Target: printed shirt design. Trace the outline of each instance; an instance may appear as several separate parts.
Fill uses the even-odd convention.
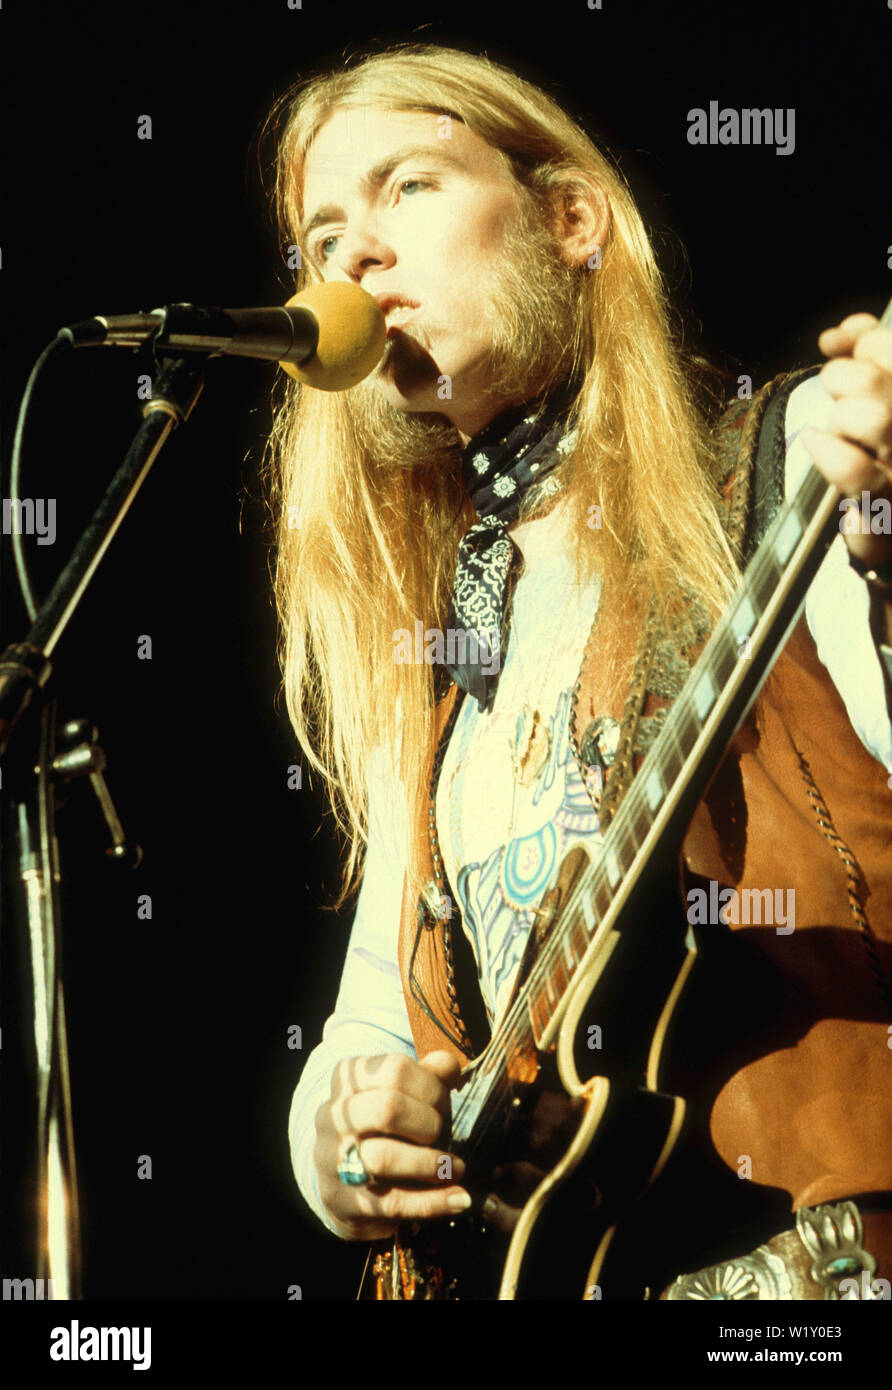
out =
[[[524,555],[524,570],[516,584],[512,604],[512,625],[493,707],[483,715],[473,700],[466,699],[458,716],[441,771],[436,806],[439,841],[447,876],[457,899],[479,971],[481,988],[491,1023],[501,1015],[508,1000],[537,907],[568,850],[584,839],[590,851],[600,843],[599,824],[570,742],[571,698],[598,603],[598,583],[579,586],[568,560],[564,507],[559,501],[546,518],[511,530]],[[518,769],[534,728],[537,740],[533,772],[520,776]]]

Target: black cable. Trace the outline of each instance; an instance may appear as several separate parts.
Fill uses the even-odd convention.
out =
[[[49,359],[62,349],[71,349],[72,342],[60,335],[53,339],[41,353],[31,371],[20,403],[11,457],[9,504],[11,517],[15,513],[20,493],[22,446],[27,416],[38,377]],[[14,561],[20,589],[30,623],[34,621],[38,607],[30,581],[21,530],[11,527]]]

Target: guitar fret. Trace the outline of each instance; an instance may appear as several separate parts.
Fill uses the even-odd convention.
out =
[[[750,587],[760,611],[765,609],[780,579],[781,571],[772,557],[766,555],[765,565],[753,566],[753,573]]]
[[[634,829],[634,847],[636,851],[644,842],[650,829],[650,820],[643,806],[639,809],[635,809],[632,820]],[[629,858],[630,862],[635,856],[630,854]]]
[[[634,860],[635,854],[639,846],[633,815],[633,806],[634,794],[632,794],[623,809],[621,816],[617,818],[616,827],[614,834],[617,844],[616,857],[621,876],[626,866]]]
[[[738,650],[743,639],[751,635],[756,625],[756,614],[748,594],[743,594],[731,617],[731,628],[738,643]]]
[[[530,1001],[530,1010],[531,1018],[535,1031],[541,1035],[545,1030],[550,1015],[547,1003],[540,990]]]
[[[572,929],[572,934],[573,950],[578,962],[583,958],[588,944],[583,925],[582,918],[577,920]]]
[[[547,1000],[542,999],[538,1012],[538,1016],[540,1020],[540,1033],[545,1031],[552,1015],[552,1010],[548,1005]]]
[[[781,524],[773,545],[774,554],[782,565],[786,563],[799,541],[803,533],[804,527],[795,509],[791,508]]]
[[[729,633],[726,631],[721,634],[717,644],[717,657],[714,664],[714,668],[719,686],[723,687],[730,677],[739,659],[739,652]]]
[[[700,725],[689,702],[683,706],[679,706],[677,721],[673,720],[673,730],[675,742],[682,759],[677,768],[673,770],[672,777],[677,776],[681,769],[683,761],[695,743],[700,731]],[[667,777],[667,785],[671,778]]]
[[[688,712],[679,707],[679,716],[666,722],[661,737],[666,739],[665,749],[661,749],[658,755],[660,760],[658,764],[660,768],[664,787],[669,789],[682,769],[684,763],[683,736],[683,729],[679,721],[690,717]],[[689,742],[694,742],[693,736]]]
[[[568,982],[568,978],[562,958],[558,957],[554,964],[552,971],[552,975],[557,991],[558,998],[560,998],[566,990]]]
[[[609,884],[613,889],[617,888],[622,878],[622,871],[620,867],[615,849],[611,848],[605,853],[603,861]]]
[[[579,958],[574,949],[573,942],[570,935],[565,935],[563,943],[563,951],[568,973],[568,978],[572,976],[579,962]],[[578,923],[574,923],[572,933],[574,937]]]
[[[701,720],[704,721],[712,708],[717,694],[711,670],[707,669],[703,672],[692,693],[694,707]]]

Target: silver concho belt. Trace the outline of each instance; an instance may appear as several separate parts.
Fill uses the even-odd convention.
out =
[[[863,1248],[863,1222],[858,1208],[852,1200],[800,1209],[796,1214],[795,1230],[784,1231],[750,1253],[677,1278],[663,1295],[665,1301],[764,1300],[788,1301],[800,1299],[821,1299],[833,1301],[890,1299],[889,1284],[885,1279],[872,1280],[878,1266],[875,1258]]]

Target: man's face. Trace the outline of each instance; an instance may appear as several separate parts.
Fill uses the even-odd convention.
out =
[[[538,378],[565,352],[572,315],[572,271],[492,147],[457,120],[448,121],[432,113],[385,111],[370,107],[341,107],[322,126],[308,152],[303,189],[304,221],[303,250],[325,280],[353,281],[372,294],[404,296],[418,308],[387,311],[388,335],[386,353],[367,382],[397,411],[445,414],[465,440],[483,427],[502,406],[525,399],[538,388]],[[367,179],[379,165],[373,184]]]

